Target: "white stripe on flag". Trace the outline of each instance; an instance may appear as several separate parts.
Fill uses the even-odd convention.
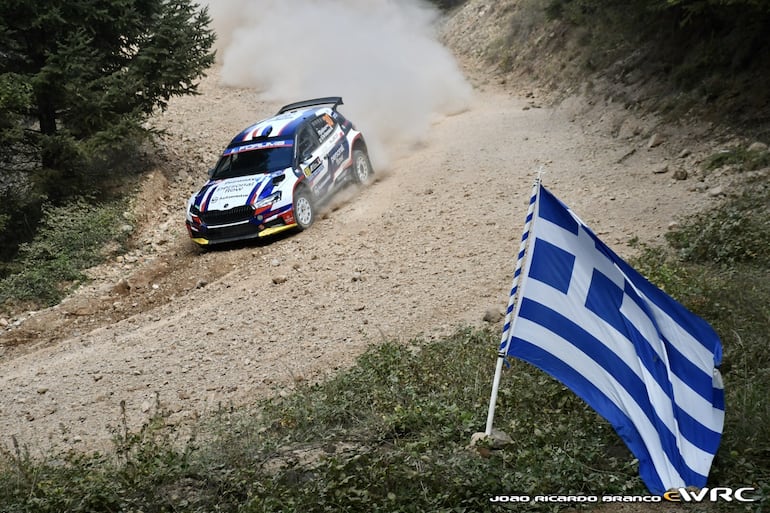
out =
[[[708,325],[648,282],[600,241],[572,212],[544,188],[540,187],[519,294],[510,328],[513,337],[507,352],[541,368],[569,386],[610,422],[640,462],[640,473],[648,488],[655,493],[682,486],[704,486],[715,453],[718,447],[724,420],[724,399],[721,380],[717,366],[721,358],[721,343]]]

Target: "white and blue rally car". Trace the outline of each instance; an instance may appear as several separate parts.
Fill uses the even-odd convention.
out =
[[[210,170],[208,182],[187,201],[186,226],[193,241],[202,246],[275,234],[290,229],[303,230],[311,226],[316,216],[318,206],[349,182],[367,184],[372,180],[373,172],[363,135],[336,108],[343,103],[341,97],[325,97],[290,104],[281,108],[276,116],[261,121],[245,129],[231,141],[214,168]]]

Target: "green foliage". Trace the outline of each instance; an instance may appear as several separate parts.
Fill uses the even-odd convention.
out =
[[[0,278],[5,275],[5,263],[13,258],[16,254],[16,250],[19,240],[30,239],[34,233],[34,228],[41,216],[41,210],[42,198],[30,190],[21,185],[15,191],[10,187],[0,188]]]
[[[14,151],[23,146],[25,134],[23,129],[24,117],[20,114],[32,101],[32,88],[30,83],[22,76],[16,73],[7,72],[0,74],[0,161],[6,161],[14,156]]]
[[[764,0],[656,0],[648,2],[651,8],[663,9],[677,7],[681,8],[696,15],[704,13],[716,8],[731,7],[735,7],[762,12],[770,12],[770,4]]]
[[[60,0],[34,2],[4,1],[0,7],[0,28],[10,47],[0,67],[1,73],[15,73],[25,78],[35,91],[31,102],[20,106],[20,113],[39,117],[41,135],[48,137],[64,127],[77,141],[89,138],[128,118],[137,124],[156,108],[164,109],[171,96],[196,93],[195,81],[213,61],[212,46],[215,37],[208,27],[210,21],[207,12],[188,0],[104,0],[84,2],[66,2],[66,9]]]
[[[679,250],[681,257],[686,261],[698,263],[712,262],[722,265],[730,265],[740,262],[744,262],[767,266],[770,262],[770,254],[767,250],[770,245],[770,190],[765,183],[749,188],[738,197],[730,200],[713,210],[705,212],[696,217],[694,221],[666,235],[672,246]]]
[[[728,165],[738,166],[745,171],[750,171],[770,166],[770,152],[763,150],[750,150],[745,147],[735,147],[714,154],[710,156],[704,161],[703,166],[708,172]]]
[[[634,10],[643,10],[653,13],[665,11],[674,12],[683,11],[689,13],[691,17],[710,16],[719,9],[729,8],[744,12],[770,13],[770,3],[764,0],[634,0],[630,1],[616,0],[551,0],[546,7],[547,12],[553,17],[566,17],[571,21],[576,21],[576,16],[585,15],[600,15],[602,10],[625,6]]]
[[[100,250],[106,242],[120,238],[119,229],[123,212],[121,203],[101,205],[80,198],[59,207],[48,204],[43,206],[44,215],[35,238],[30,242],[21,245],[19,258],[6,270],[7,275],[0,280],[0,305],[6,302],[19,301],[48,306],[57,303],[71,287],[84,279],[83,270],[101,261],[102,257]]]
[[[163,428],[165,412],[157,412],[136,433],[125,429],[116,435],[116,452],[111,454],[70,452],[43,462],[30,458],[29,451],[21,446],[14,437],[12,449],[0,449],[0,512],[69,513],[84,513],[122,511],[194,511],[188,498],[195,495],[196,476],[190,472],[189,461],[195,450],[192,440],[182,449],[178,449],[175,437]],[[180,494],[187,494],[187,499],[180,498]],[[210,504],[215,504],[215,498],[210,498]]]

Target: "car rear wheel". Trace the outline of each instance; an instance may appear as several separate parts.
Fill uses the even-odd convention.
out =
[[[315,210],[311,195],[306,189],[301,189],[296,192],[293,203],[294,215],[296,223],[300,230],[304,230],[308,228],[313,224],[315,217]]]
[[[373,170],[368,155],[364,150],[356,149],[353,153],[353,178],[356,183],[366,185],[372,181],[373,175]]]

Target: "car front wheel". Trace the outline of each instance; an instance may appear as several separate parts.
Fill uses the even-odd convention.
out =
[[[307,190],[303,189],[296,192],[293,203],[294,215],[296,223],[300,230],[304,230],[308,228],[313,224],[315,216],[315,210],[311,195]]]

